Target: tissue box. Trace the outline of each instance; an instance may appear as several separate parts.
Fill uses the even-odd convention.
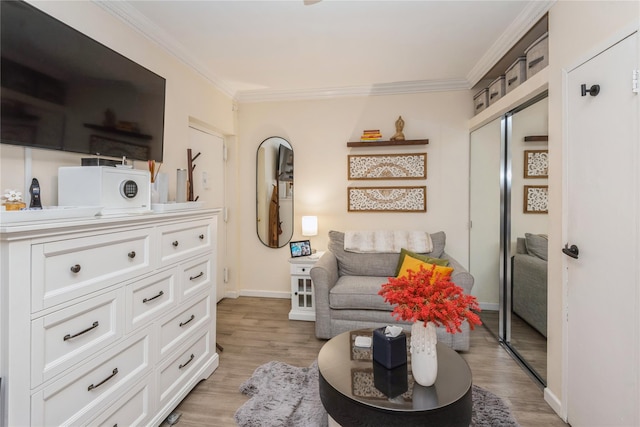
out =
[[[406,363],[393,369],[388,369],[374,361],[373,365],[374,383],[375,387],[389,398],[393,398],[405,393],[408,389],[408,376],[407,365]]]
[[[407,355],[406,336],[404,332],[396,337],[387,337],[385,334],[385,328],[380,328],[373,331],[373,340],[372,344],[373,350],[373,360],[388,369],[391,369],[407,363]]]

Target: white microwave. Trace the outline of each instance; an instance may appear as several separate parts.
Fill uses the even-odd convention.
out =
[[[102,215],[130,213],[146,213],[151,211],[150,190],[150,175],[149,171],[109,166],[79,166],[75,167],[60,167],[58,173],[58,205],[63,206],[102,206]]]

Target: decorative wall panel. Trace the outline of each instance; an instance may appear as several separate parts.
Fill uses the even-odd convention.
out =
[[[348,212],[426,212],[426,186],[406,186],[402,187],[348,187]]]
[[[548,178],[548,150],[524,150],[524,178]]]
[[[539,186],[524,186],[524,213],[548,213],[548,185],[541,185]]]
[[[383,154],[373,155],[348,155],[348,180],[388,180],[411,179],[427,179],[427,153],[412,153],[406,154],[387,155]]]

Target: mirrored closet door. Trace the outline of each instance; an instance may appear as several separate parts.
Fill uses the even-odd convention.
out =
[[[470,138],[470,219],[470,270],[475,279],[474,290],[483,310],[481,316],[484,324],[519,362],[542,384],[546,384],[547,258],[547,244],[548,144],[547,140],[548,118],[547,98],[544,94],[473,131]]]

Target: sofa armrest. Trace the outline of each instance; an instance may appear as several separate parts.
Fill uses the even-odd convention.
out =
[[[464,289],[465,294],[470,295],[474,284],[474,279],[472,275],[455,259],[446,253],[441,256],[442,259],[448,259],[450,267],[454,268],[451,277],[452,282]]]
[[[329,299],[329,292],[335,285],[339,277],[337,259],[331,251],[326,251],[315,264],[310,271],[310,275],[314,286],[315,308],[315,314],[316,318],[315,323],[316,337],[330,339],[331,337],[331,325]]]

